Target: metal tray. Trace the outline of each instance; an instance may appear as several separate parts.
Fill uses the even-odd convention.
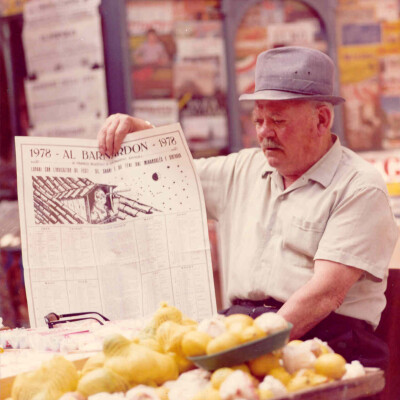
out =
[[[194,357],[188,357],[195,365],[209,371],[224,367],[229,367],[241,364],[245,362],[283,347],[288,342],[290,333],[293,326],[292,324],[288,323],[288,327],[281,331],[272,334],[260,339],[220,352],[214,354]]]

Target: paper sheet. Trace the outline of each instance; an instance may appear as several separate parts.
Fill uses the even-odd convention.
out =
[[[119,153],[111,158],[99,154],[97,140],[35,137],[16,137],[18,187],[23,263],[31,326],[44,325],[44,315],[50,312],[60,314],[85,311],[97,311],[112,319],[133,318],[152,314],[163,300],[176,306],[192,318],[199,320],[210,316],[216,312],[216,305],[206,216],[202,189],[179,123],[128,135]]]
[[[79,68],[61,72],[45,74],[37,79],[25,81],[25,86],[30,117],[30,121],[34,128],[40,127],[41,125],[55,122],[86,118],[91,119],[96,119],[102,121],[106,118],[107,114],[106,81],[103,68],[94,70]]]
[[[56,24],[45,24],[41,26],[30,27],[30,25],[24,26],[23,35],[26,63],[29,76],[38,75],[49,72],[61,71],[72,68],[89,68],[104,66],[103,45],[101,26],[100,15],[94,15],[72,23],[64,24],[60,23]]]

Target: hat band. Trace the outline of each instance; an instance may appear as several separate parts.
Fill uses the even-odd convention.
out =
[[[255,88],[255,92],[266,90],[271,90],[282,91],[292,93],[296,93],[306,95],[326,95],[330,96],[333,92],[333,88],[329,83],[321,82],[317,82],[308,80],[300,79],[283,79],[279,77],[271,77],[271,79],[259,79],[260,84]],[[275,85],[270,83],[275,82]]]

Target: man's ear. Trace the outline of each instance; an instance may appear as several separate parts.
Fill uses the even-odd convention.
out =
[[[317,109],[318,115],[317,129],[319,134],[322,135],[328,132],[329,132],[330,128],[332,115],[331,111],[328,106],[324,105],[320,105]]]

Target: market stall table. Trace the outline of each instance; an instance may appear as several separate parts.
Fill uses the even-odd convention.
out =
[[[275,398],[278,400],[348,400],[368,397],[382,391],[385,385],[384,371],[376,369],[368,369],[365,376],[321,385],[312,389],[303,390],[283,397]],[[6,368],[2,368],[0,379],[0,400],[4,400],[10,397],[13,382],[15,378],[15,373],[8,373]],[[78,369],[82,368],[84,363],[91,354],[70,354],[65,357],[74,362]],[[18,351],[22,356],[24,352],[28,354],[31,350],[6,350],[6,352]]]
[[[384,371],[376,369],[376,370],[369,370],[365,376],[346,380],[347,381],[337,381],[319,386],[313,389],[305,390],[286,396],[273,399],[277,400],[346,400],[363,398],[363,399],[381,392],[385,385]]]

